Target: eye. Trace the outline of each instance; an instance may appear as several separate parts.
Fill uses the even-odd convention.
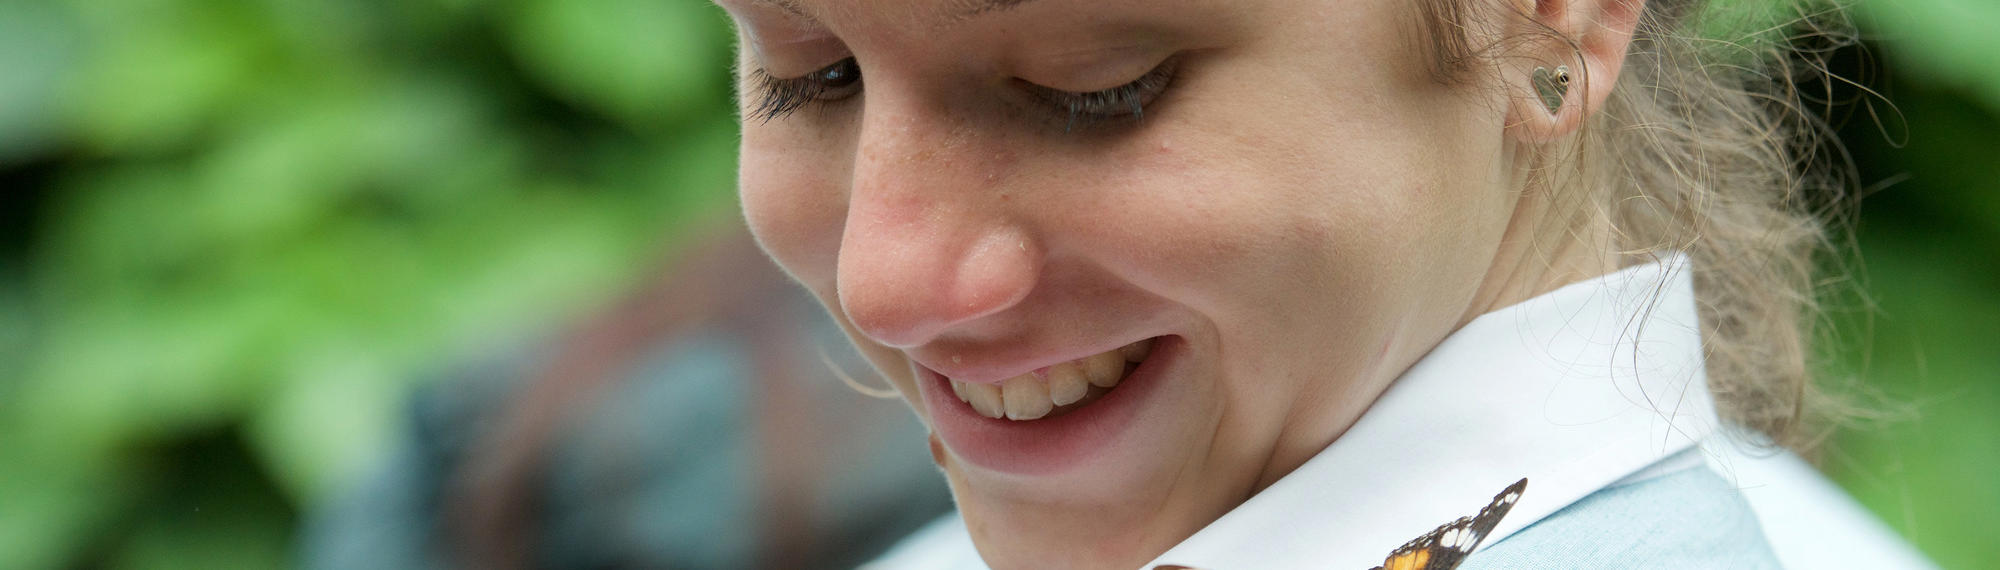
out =
[[[1108,89],[1090,92],[1071,92],[1030,84],[1032,92],[1068,117],[1067,131],[1101,121],[1123,119],[1143,119],[1144,107],[1157,99],[1170,86],[1178,68],[1178,59],[1169,59],[1132,82]]]
[[[761,68],[751,72],[760,92],[758,104],[747,114],[765,122],[787,116],[810,104],[830,102],[847,98],[860,91],[862,78],[861,70],[856,60],[851,57],[797,78],[773,78]]]

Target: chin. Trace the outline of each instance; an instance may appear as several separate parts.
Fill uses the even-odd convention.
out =
[[[1057,505],[987,497],[977,492],[957,493],[957,482],[953,483],[966,524],[983,560],[991,567],[1000,570],[1058,568],[1114,568],[1124,570],[1138,567],[1197,529],[1169,533],[1160,529],[1159,505]]]

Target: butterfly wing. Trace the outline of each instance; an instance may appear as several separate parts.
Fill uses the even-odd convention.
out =
[[[1383,565],[1372,570],[1453,570],[1472,552],[1511,509],[1525,490],[1527,479],[1523,478],[1503,490],[1475,516],[1456,519],[1399,547],[1388,556]]]

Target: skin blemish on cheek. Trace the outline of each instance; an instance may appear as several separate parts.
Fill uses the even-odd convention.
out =
[[[993,153],[980,168],[984,170],[984,181],[990,187],[996,187],[1001,186],[1003,181],[1009,179],[1017,166],[1019,159],[1015,152],[1005,150],[1001,150]],[[1004,201],[1010,198],[1010,194],[1002,192],[999,197]]]

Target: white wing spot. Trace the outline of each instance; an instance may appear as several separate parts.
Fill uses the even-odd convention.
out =
[[[1518,497],[1518,493],[1508,493],[1504,498],[1503,503],[1511,503],[1515,502]]]
[[[1455,544],[1459,530],[1457,528],[1453,528],[1447,531],[1446,531],[1442,538],[1441,543],[1449,545],[1451,544]]]

